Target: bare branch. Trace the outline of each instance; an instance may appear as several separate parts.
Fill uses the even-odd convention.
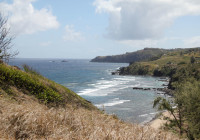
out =
[[[7,25],[7,20],[8,22],[7,18],[3,17],[1,13],[0,14],[0,60],[2,60],[7,63],[8,61],[9,63],[9,59],[15,57],[18,53],[18,51],[14,52],[15,53],[11,52],[11,50],[13,46],[12,42],[14,38],[14,36],[11,36],[10,33],[10,28],[9,28],[5,25]]]

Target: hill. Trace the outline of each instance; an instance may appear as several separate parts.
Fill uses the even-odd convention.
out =
[[[72,91],[52,81],[47,79],[36,72],[26,65],[24,67],[24,72],[17,67],[13,67],[2,63],[0,65],[0,135],[0,139],[72,139],[76,140],[83,139],[132,139],[136,140],[139,139],[164,139],[175,139],[175,136],[161,131],[154,130],[148,126],[143,127],[136,124],[132,124],[126,123],[120,120],[114,115],[108,115],[98,109],[89,102],[82,98]]]
[[[160,56],[168,52],[173,50],[160,49],[158,48],[144,48],[143,50],[139,50],[135,52],[132,52],[124,54],[119,55],[107,56],[99,56],[91,60],[91,62],[104,62],[121,63],[130,63],[138,61],[148,60],[148,59],[156,57],[155,59]]]
[[[191,48],[187,49],[176,49],[167,53],[164,54],[159,58],[155,60],[150,59],[150,60],[139,62],[135,62],[131,64],[127,67],[120,68],[120,70],[119,74],[122,75],[142,75],[161,76],[169,76],[171,80],[170,81],[169,88],[175,89],[174,88],[174,86],[172,86],[172,82],[178,81],[176,80],[180,78],[175,78],[176,73],[177,74],[184,69],[188,69],[188,72],[193,71],[193,72],[189,73],[192,75],[191,76],[195,74],[197,79],[198,79],[200,64],[200,48]],[[191,58],[195,58],[194,59],[195,62],[191,64]],[[193,69],[193,70],[191,69],[192,67]]]
[[[94,109],[95,108],[91,103],[77,95],[77,94],[67,88],[47,79],[36,72],[30,68],[26,65],[24,67],[25,71],[20,70],[19,68],[10,66],[3,63],[1,63],[0,66],[0,87],[6,94],[10,95],[15,96],[15,92],[17,89],[17,91],[25,93],[25,94],[33,96],[39,100],[39,102],[45,103],[49,106],[64,106],[67,104],[83,107],[90,109]]]
[[[93,62],[104,62],[121,63],[129,63],[138,61],[147,60],[150,58],[155,57],[156,57],[165,53],[169,51],[168,50],[155,48],[144,48],[143,50],[139,50],[135,52],[131,52],[124,54],[119,55],[105,56],[98,56],[90,61]]]

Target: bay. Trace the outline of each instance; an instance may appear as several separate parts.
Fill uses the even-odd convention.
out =
[[[157,112],[153,107],[152,109],[153,101],[158,95],[155,90],[133,90],[133,87],[156,88],[161,88],[163,84],[167,84],[164,82],[158,80],[160,79],[156,77],[146,76],[127,76],[111,75],[111,72],[115,71],[120,67],[128,66],[128,64],[120,63],[98,63],[90,62],[90,60],[76,59],[25,59],[21,59],[12,59],[10,62],[11,65],[15,65],[21,68],[23,64],[27,64],[37,71],[42,75],[66,87],[75,92],[84,98],[90,101],[99,108],[106,111],[109,114],[115,114],[119,118],[125,121],[143,124],[149,121],[154,117]]]

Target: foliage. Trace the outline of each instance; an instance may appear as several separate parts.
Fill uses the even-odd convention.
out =
[[[45,78],[33,71],[31,67],[26,66],[25,68],[29,73],[19,70],[14,67],[9,66],[5,64],[0,64],[0,86],[3,90],[7,91],[8,88],[12,86],[22,90],[26,93],[32,95],[33,95],[40,100],[40,101],[49,105],[54,105],[58,106],[60,105],[64,106],[67,104],[74,104],[75,106],[79,106],[84,107],[90,109],[94,109],[95,107],[90,103],[76,94],[65,87],[57,84],[56,83]]]
[[[170,113],[173,117],[173,119],[171,119],[168,117],[165,118],[170,121],[173,125],[170,126],[176,126],[180,129],[179,130],[181,136],[183,132],[183,120],[181,116],[182,116],[182,103],[180,102],[178,101],[180,100],[170,101],[166,99],[161,97],[157,97],[154,101],[153,106],[154,108],[157,107],[159,111],[160,110],[166,110],[170,112]],[[176,109],[175,107],[176,105]]]
[[[36,75],[40,75],[39,72],[38,72],[29,66],[25,64],[22,66],[25,72],[30,73]]]
[[[39,99],[45,102],[46,103],[54,102],[57,103],[62,101],[62,99],[60,95],[53,90],[47,87],[36,78],[38,77],[34,77],[21,71],[15,69],[7,66],[3,64],[1,64],[0,67],[0,78],[1,82],[5,82],[6,84],[15,86],[19,88],[28,90],[30,93],[34,95]]]
[[[185,133],[190,140],[199,139],[200,139],[200,82],[193,78],[187,78],[182,81],[179,81],[179,84],[177,84],[175,93],[174,100],[170,101],[160,97],[156,98],[154,101],[153,107],[157,107],[159,111],[160,110],[166,110],[170,112],[173,117],[173,119],[167,118],[168,119],[170,123],[166,125],[171,129],[175,128],[173,127],[177,127],[179,128],[179,132],[181,135]],[[177,107],[175,109],[174,105],[175,106]]]
[[[151,68],[151,65],[142,65],[138,63],[133,63],[131,67],[123,68],[120,69],[120,74],[127,75],[125,74],[138,75],[149,75],[153,72],[150,70],[154,68]]]
[[[176,99],[182,100],[180,101],[182,102],[184,109],[184,117],[187,122],[186,131],[188,135],[191,139],[193,138],[200,139],[200,82],[193,78],[188,78],[190,79],[185,79],[185,81],[184,82],[179,84],[177,88],[177,94]]]
[[[176,71],[176,67],[175,67],[172,65],[168,64],[168,65],[163,66],[160,68],[158,68],[153,71],[153,75],[156,76],[169,76],[173,75]]]

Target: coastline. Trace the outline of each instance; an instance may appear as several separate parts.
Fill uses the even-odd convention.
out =
[[[164,117],[170,117],[168,118],[174,117],[167,111],[162,112],[159,116],[158,116],[154,118],[149,122],[144,125],[147,125],[157,130],[161,128],[162,128],[162,127],[166,122],[167,124],[167,120],[164,119]]]
[[[173,118],[173,117],[170,113],[169,111],[163,111],[155,115],[155,117],[150,121],[145,124],[146,125],[147,125],[157,130],[162,128],[165,123],[167,123],[167,120],[163,119],[166,117]],[[159,91],[163,92],[164,95],[169,95],[167,96],[173,97],[173,90],[172,90],[168,88],[169,87],[169,82],[170,78],[168,77],[166,77],[166,79],[162,77],[160,77],[161,80],[165,79],[168,83],[166,86],[168,86],[166,87],[162,88],[158,88],[157,91]],[[157,94],[159,94],[158,92]]]
[[[167,111],[162,111],[158,113],[156,113],[156,114],[151,120],[143,124],[145,127],[145,125],[148,126],[152,127],[154,129],[159,130],[166,122],[167,124],[167,120],[163,119],[166,117],[172,118],[173,116]],[[165,85],[166,84],[161,85],[164,87],[162,88],[145,88],[133,87],[133,89],[140,90],[153,90],[158,92],[155,94],[162,94],[166,96],[166,95],[170,97],[173,97],[173,90],[169,89],[168,87],[170,79],[169,77],[158,77],[161,78],[157,81],[169,82]]]
[[[157,130],[161,128],[167,121],[168,120],[164,120],[164,117],[170,117],[171,119],[172,115],[167,111],[162,111],[158,113],[156,113],[156,114],[151,120],[142,124],[143,125],[145,126],[146,125],[151,127]],[[163,84],[161,88],[151,88],[137,87],[133,87],[134,90],[153,90],[157,93],[156,94],[160,95],[161,94],[169,97],[173,97],[173,90],[172,90],[168,88],[169,86],[170,77],[165,77],[161,76],[158,81],[167,82],[167,84]],[[120,71],[115,71],[117,72],[112,72],[112,75],[120,75],[119,72]],[[151,76],[154,77],[158,77],[156,76]]]

